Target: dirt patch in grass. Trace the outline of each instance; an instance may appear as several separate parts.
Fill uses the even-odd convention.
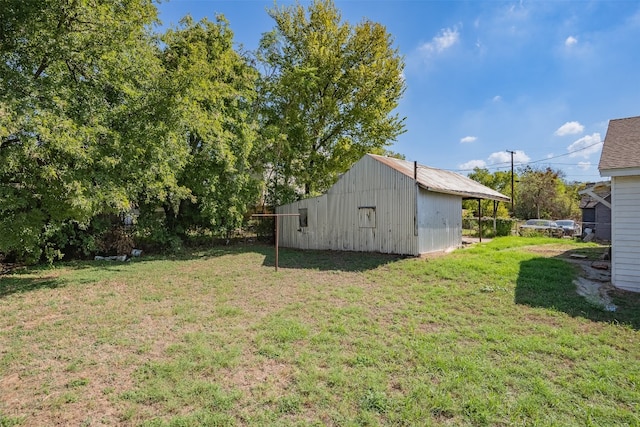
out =
[[[222,370],[221,374],[232,388],[236,388],[250,395],[254,395],[254,390],[258,387],[267,387],[274,391],[276,395],[283,394],[292,381],[292,367],[287,364],[272,359],[264,358],[258,361],[254,356],[244,357],[245,362],[235,368]]]
[[[558,244],[557,245],[551,244],[544,244],[546,245],[533,246],[529,246],[524,249],[528,252],[538,254],[542,256],[549,257],[560,256],[566,253],[567,249],[566,245]]]

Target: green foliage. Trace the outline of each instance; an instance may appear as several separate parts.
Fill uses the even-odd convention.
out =
[[[368,390],[361,399],[360,404],[361,408],[365,410],[377,412],[382,413],[386,412],[388,408],[388,400],[386,395],[384,392],[372,390]]]
[[[491,173],[487,169],[476,167],[472,172],[468,174],[468,177],[486,186],[502,193],[506,195],[510,195],[511,189],[511,172],[499,171]],[[518,178],[517,174],[515,174],[513,179],[517,180]]]
[[[525,237],[549,237],[550,232],[548,230],[534,229],[522,229],[518,232],[520,236]]]
[[[174,253],[180,251],[183,245],[182,239],[176,235],[174,231],[168,229],[166,225],[165,212],[160,213],[156,210],[151,209],[147,206],[140,209],[141,213],[136,222],[134,233],[135,241],[138,242],[138,246],[148,252],[165,251],[170,253]]]
[[[366,20],[354,26],[343,21],[332,0],[315,0],[306,10],[300,3],[290,7],[275,7],[268,12],[276,24],[274,31],[264,34],[256,57],[263,69],[260,87],[261,138],[263,142],[262,156],[267,163],[267,173],[274,184],[271,189],[277,196],[272,196],[273,203],[281,203],[300,196],[300,192],[309,195],[319,194],[333,184],[339,175],[365,154],[380,151],[404,131],[403,119],[392,113],[404,91],[403,62],[398,50],[392,46],[392,38],[382,25]],[[286,188],[292,188],[294,192],[282,197]]]
[[[509,218],[496,218],[496,236],[510,236],[515,224],[517,221],[513,219]]]
[[[527,166],[520,172],[518,185],[516,187],[516,213],[518,217],[527,219],[534,218],[565,219],[579,219],[580,215],[579,204],[580,196],[578,192],[582,187],[578,184],[569,184],[564,182],[562,172],[548,167],[544,169],[537,169]]]
[[[384,153],[389,142],[404,130],[401,119],[391,113],[403,91],[402,60],[383,26],[367,21],[354,26],[344,23],[332,1],[317,0],[306,11],[301,5],[269,11],[277,24],[274,31],[263,37],[257,57],[265,71],[260,82],[261,97],[255,97],[259,75],[249,59],[233,49],[233,34],[224,18],[194,22],[189,16],[160,36],[152,33],[157,11],[152,0],[69,2],[62,0],[35,1],[0,0],[0,14],[0,186],[0,253],[26,262],[50,261],[69,255],[86,257],[94,252],[121,252],[133,245],[133,238],[152,248],[179,250],[186,237],[198,231],[228,236],[244,221],[248,209],[256,204],[261,189],[260,174],[268,175],[267,203],[275,204],[296,199],[301,188],[308,194],[322,191],[366,152]],[[102,221],[134,210],[139,213],[135,229],[124,231],[117,221]]]
[[[24,424],[24,418],[26,417],[11,417],[3,415],[1,411],[0,413],[0,427],[9,427],[18,426]]]
[[[495,218],[495,231],[494,228],[494,218],[484,217],[481,219],[482,227],[482,237],[494,237],[511,236],[514,226],[517,222],[517,220],[509,218]],[[463,218],[463,228],[470,231],[467,235],[478,236],[478,218],[468,217]]]
[[[584,188],[584,184],[564,182],[562,171],[550,169],[537,169],[527,166],[514,173],[515,189],[514,201],[516,210],[515,217],[522,218],[580,219],[579,203],[580,199],[579,191]],[[486,186],[511,197],[511,172],[501,171],[490,173],[487,169],[476,168],[468,176]],[[509,217],[510,204],[500,203],[496,212],[492,201],[482,201],[482,214],[488,216]],[[469,200],[463,202],[463,207],[468,210],[477,212],[478,206],[476,201]]]
[[[253,150],[257,126],[251,112],[257,73],[244,58],[233,49],[233,35],[226,21],[220,16],[215,24],[205,19],[195,24],[188,16],[181,23],[179,28],[169,30],[162,37],[164,47],[161,58],[166,71],[166,84],[170,87],[171,95],[169,102],[175,115],[179,118],[175,132],[183,143],[186,154],[186,165],[177,175],[178,184],[190,190],[190,195],[177,202],[170,197],[164,203],[168,229],[182,236],[190,229],[199,227],[208,228],[218,235],[228,233],[241,224],[247,209],[256,202],[259,188],[258,181],[251,176],[250,159]]]
[[[0,79],[3,89],[0,94],[0,234],[7,237],[0,240],[0,251],[31,262],[60,255],[58,246],[49,244],[49,239],[60,240],[60,234],[72,227],[88,227],[93,217],[102,213],[117,213],[128,210],[139,196],[151,199],[180,192],[172,172],[181,168],[180,147],[164,132],[160,93],[155,90],[155,77],[161,74],[153,43],[147,29],[156,19],[156,7],[148,0],[122,2],[100,1],[90,3],[52,0],[47,2],[21,1],[4,1],[0,10]]]
[[[488,169],[476,167],[472,172],[468,174],[469,178],[474,180],[511,198],[511,172],[498,171],[490,173]],[[503,202],[498,203],[491,200],[481,200],[482,215],[486,216],[506,218],[510,216],[510,204]],[[463,203],[463,208],[469,211],[474,211],[477,218],[478,200],[465,200]],[[518,179],[516,174],[513,179]]]
[[[158,246],[175,248],[191,227],[205,227],[220,235],[240,225],[248,206],[253,204],[261,187],[251,173],[251,157],[256,136],[256,122],[252,114],[257,72],[232,46],[232,34],[223,18],[214,23],[204,20],[197,23],[186,17],[178,29],[170,29],[158,39],[150,31],[156,20],[156,8],[151,0],[116,2],[101,0],[95,2],[52,0],[46,2],[3,0],[0,4],[0,79],[3,89],[0,94],[0,236],[0,253],[29,262],[61,258],[65,253],[87,255],[95,250],[119,251],[133,242],[119,230],[93,229],[95,217],[124,214],[137,207],[145,220],[136,234]],[[162,218],[153,217],[159,208],[166,213]]]

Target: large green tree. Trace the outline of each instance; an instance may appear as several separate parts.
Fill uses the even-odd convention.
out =
[[[165,99],[179,120],[176,132],[180,135],[186,154],[184,169],[177,173],[179,185],[189,190],[188,196],[177,201],[167,198],[164,207],[170,231],[180,235],[192,228],[206,228],[215,232],[228,232],[242,223],[243,217],[248,208],[255,204],[258,193],[258,180],[251,176],[250,159],[256,137],[257,124],[253,110],[257,72],[247,59],[233,49],[233,34],[222,16],[215,23],[205,19],[196,23],[189,17],[185,17],[178,28],[169,30],[162,36],[163,48],[161,56],[166,75],[165,79],[171,95]]]
[[[392,38],[383,25],[366,20],[354,25],[343,21],[332,0],[316,0],[306,8],[299,4],[288,7],[275,7],[268,12],[275,22],[275,29],[262,37],[257,55],[262,74],[260,88],[263,152],[262,157],[268,165],[272,186],[279,185],[278,196],[271,201],[277,203],[305,194],[315,194],[325,190],[360,157],[369,152],[380,152],[404,131],[403,119],[393,113],[405,88],[402,74],[404,65],[402,57],[394,46]]]
[[[511,195],[511,172],[497,171],[491,173],[488,169],[476,167],[472,172],[468,174],[469,178],[474,180],[505,195]],[[491,200],[482,200],[481,203],[483,215],[490,216],[505,217],[509,217],[509,213],[507,209],[508,204],[503,203],[496,203]],[[477,201],[473,200],[468,200],[463,202],[463,208],[471,210],[477,210]],[[518,178],[516,173],[515,179]]]
[[[181,192],[174,173],[183,166],[182,146],[177,138],[167,130],[173,127],[170,116],[163,110],[162,93],[157,90],[157,76],[162,74],[161,64],[150,35],[150,27],[156,20],[156,10],[151,0],[130,0],[115,2],[107,0],[0,0],[0,163],[0,253],[13,253],[24,259],[39,260],[43,250],[52,258],[58,248],[48,242],[66,226],[85,227],[99,213],[116,213],[128,210],[136,199],[162,199]],[[58,238],[57,245],[65,245]]]
[[[578,219],[580,213],[578,206],[580,198],[578,192],[580,184],[569,184],[564,181],[562,171],[549,168],[535,168],[528,166],[519,171],[519,181],[516,186],[516,213],[519,218],[541,218],[558,219],[569,218]]]

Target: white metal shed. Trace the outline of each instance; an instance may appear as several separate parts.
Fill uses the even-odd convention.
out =
[[[425,166],[403,160],[368,154],[357,162],[322,196],[306,199],[278,207],[275,212],[283,214],[301,214],[298,218],[293,217],[281,222],[279,229],[280,246],[304,249],[341,250],[415,255],[452,249],[462,245],[462,198],[489,199],[508,202],[509,198],[464,176],[452,172]]]

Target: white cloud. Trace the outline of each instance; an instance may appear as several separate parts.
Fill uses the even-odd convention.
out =
[[[578,43],[578,41],[575,37],[571,36],[569,36],[565,41],[565,45],[566,47],[570,47]]]
[[[471,160],[458,166],[460,170],[471,170],[476,167],[485,168],[489,165],[510,165],[511,161],[511,152],[503,151],[493,153],[488,157],[487,161],[481,160]],[[514,151],[514,164],[528,163],[531,159],[522,151]]]
[[[555,135],[559,136],[563,136],[573,134],[578,134],[583,132],[584,128],[585,127],[575,120],[571,122],[567,122],[555,131]]]
[[[471,160],[458,166],[460,170],[472,170],[477,167],[482,168],[486,167],[486,162],[482,160]]]
[[[473,136],[466,136],[462,138],[461,138],[460,142],[463,143],[471,143],[476,141],[477,139],[477,137]]]
[[[489,164],[509,163],[510,165],[511,159],[511,153],[505,151],[501,151],[492,153],[488,158]],[[523,151],[517,150],[519,151],[515,151],[513,158],[514,160],[514,164],[522,163],[526,163],[530,161],[530,157],[526,155]]]
[[[502,99],[503,98],[499,95],[497,95],[492,98],[493,103],[494,102],[500,102]]]
[[[594,134],[585,136],[575,141],[566,148],[570,153],[569,157],[576,157],[581,156],[587,158],[591,155],[598,152],[602,147],[601,142],[602,144],[600,133],[594,133]]]
[[[456,27],[452,28],[448,28],[442,29],[438,35],[434,37],[431,41],[423,44],[419,49],[424,52],[431,54],[436,53],[440,53],[451,47],[459,41],[460,35],[459,30]]]
[[[578,168],[585,171],[590,169],[591,167],[591,162],[586,161],[588,162],[579,162],[578,164]]]

